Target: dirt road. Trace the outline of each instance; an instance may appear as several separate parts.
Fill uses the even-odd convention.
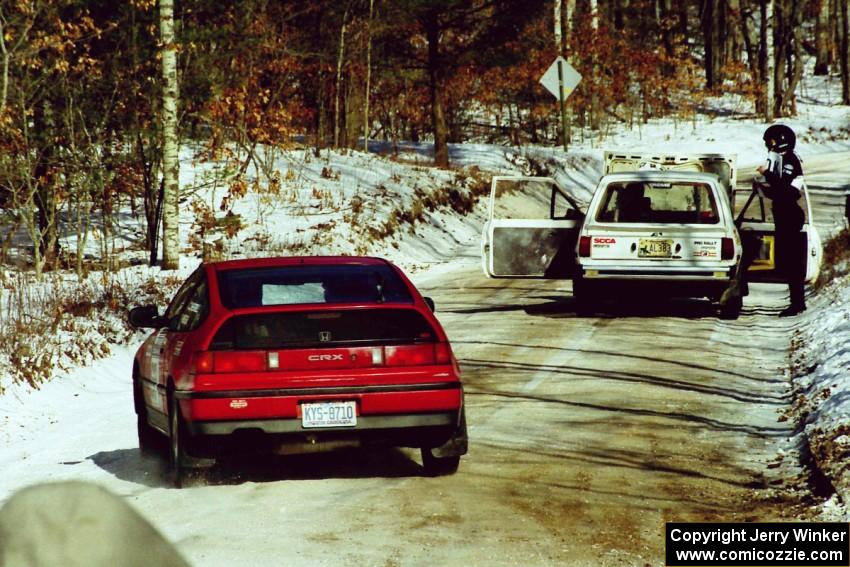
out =
[[[640,298],[628,298],[643,308],[616,308],[602,317],[576,318],[568,287],[536,282],[482,281],[477,269],[455,273],[452,288],[434,289],[439,311],[457,347],[465,371],[472,451],[457,479],[469,506],[501,520],[498,530],[517,561],[534,550],[542,564],[657,564],[663,556],[663,525],[668,520],[738,520],[777,517],[781,509],[755,500],[766,483],[763,475],[792,432],[776,419],[787,402],[786,353],[790,324],[774,317],[781,305],[780,294],[768,287],[758,289],[738,322],[719,321],[708,303],[689,301],[657,305],[647,304]],[[531,525],[544,533],[520,535]]]
[[[785,286],[753,285],[740,321],[720,321],[707,303],[691,300],[652,306],[640,297],[623,298],[623,304],[600,317],[575,317],[569,283],[483,279],[473,253],[466,266],[425,283],[452,338],[465,373],[472,449],[461,473],[446,484],[459,483],[460,532],[489,517],[487,534],[503,544],[493,548],[493,556],[506,563],[616,565],[658,564],[663,558],[663,527],[665,521],[735,521],[786,518],[805,496],[790,489],[788,475],[806,474],[789,455],[793,445],[791,425],[778,420],[788,403],[788,346],[796,323],[775,317],[787,301]],[[810,184],[818,226],[824,235],[834,230],[843,211],[842,186],[834,184],[834,175],[824,174],[826,160],[813,160]],[[457,565],[468,562],[461,552],[452,556]],[[470,548],[468,560],[482,559]],[[782,473],[771,472],[782,461]]]

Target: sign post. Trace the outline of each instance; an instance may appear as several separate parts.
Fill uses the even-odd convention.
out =
[[[543,75],[539,81],[543,86],[559,100],[561,116],[561,128],[564,150],[568,151],[566,100],[568,96],[572,93],[581,80],[581,76],[563,57],[558,56]]]
[[[558,69],[559,91],[559,99],[561,118],[561,126],[564,151],[568,153],[567,121],[565,100],[566,98],[564,91],[564,78],[563,59],[559,58],[557,61]]]

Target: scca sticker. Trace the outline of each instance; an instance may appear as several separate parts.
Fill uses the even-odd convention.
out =
[[[607,247],[611,245],[616,243],[616,239],[611,237],[594,237],[593,242],[594,246],[601,247]]]

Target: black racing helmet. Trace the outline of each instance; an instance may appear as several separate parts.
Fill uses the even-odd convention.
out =
[[[794,150],[796,143],[796,136],[793,130],[785,124],[774,124],[767,128],[763,136],[763,139],[768,150],[780,153],[783,153]]]

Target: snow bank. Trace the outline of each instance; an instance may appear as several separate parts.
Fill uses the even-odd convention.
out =
[[[794,383],[795,401],[792,414],[803,427],[815,463],[835,488],[837,497],[825,503],[824,514],[850,521],[850,511],[846,506],[850,499],[850,276],[842,276],[827,286],[814,298],[794,336]]]

